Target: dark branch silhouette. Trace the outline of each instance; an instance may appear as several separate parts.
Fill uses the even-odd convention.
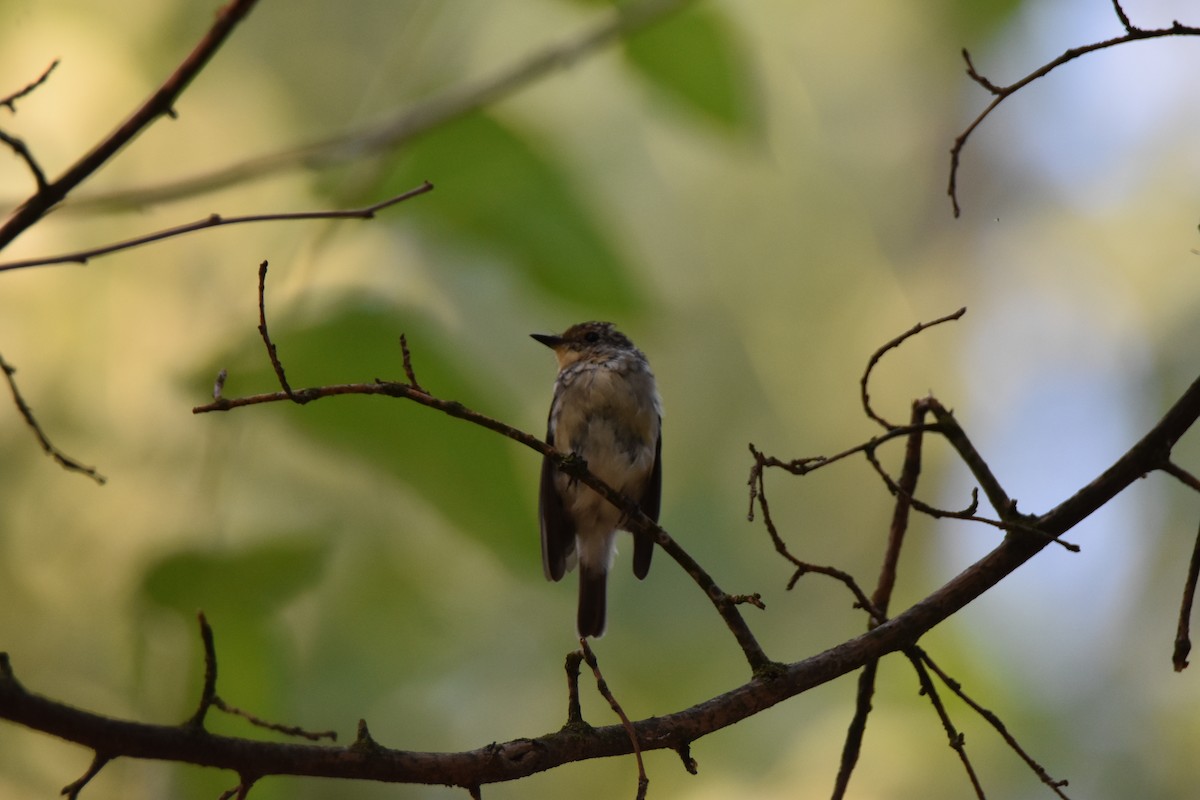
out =
[[[117,242],[64,254],[0,263],[0,272],[25,268],[68,263],[87,264],[91,259],[193,232],[223,226],[250,223],[329,219],[373,219],[378,212],[432,190],[434,186],[427,181],[414,189],[362,208],[321,210],[302,212],[285,212],[227,217],[217,214],[212,214],[200,220]]]
[[[954,217],[960,216],[961,211],[958,197],[957,180],[961,154],[969,138],[990,114],[1004,101],[1031,83],[1047,75],[1059,67],[1082,56],[1104,49],[1137,41],[1172,36],[1200,36],[1200,27],[1188,26],[1176,21],[1169,27],[1152,29],[1141,28],[1132,24],[1119,0],[1113,0],[1114,11],[1125,30],[1124,34],[1098,42],[1069,49],[1054,59],[1011,84],[999,85],[989,80],[977,70],[968,51],[964,48],[962,52],[968,76],[992,95],[993,99],[956,138],[950,151],[951,161],[947,193],[951,199]]]
[[[231,0],[217,14],[215,22],[202,39],[159,88],[145,101],[115,130],[81,157],[58,178],[39,187],[36,192],[12,212],[0,226],[0,250],[5,247],[67,197],[70,192],[99,169],[158,117],[175,115],[174,104],[181,94],[255,5],[257,0]]]
[[[923,599],[888,620],[879,604],[886,591],[867,603],[873,622],[867,631],[825,651],[793,663],[775,663],[766,656],[736,609],[736,605],[665,531],[639,515],[636,506],[536,438],[453,401],[441,400],[408,384],[383,382],[329,386],[218,400],[193,410],[198,414],[274,402],[306,402],[347,394],[381,394],[406,399],[499,433],[542,454],[562,458],[564,468],[628,513],[632,525],[655,535],[657,541],[705,591],[743,649],[754,672],[748,682],[690,708],[625,724],[580,729],[576,693],[563,731],[455,753],[426,753],[388,749],[370,738],[363,723],[355,743],[345,747],[266,742],[214,735],[203,730],[204,712],[216,696],[215,651],[205,650],[213,665],[206,672],[204,699],[194,718],[180,726],[152,725],[91,714],[30,692],[18,682],[6,654],[0,657],[0,717],[92,748],[100,758],[122,756],[183,761],[234,770],[242,779],[239,792],[266,775],[288,774],[453,785],[477,792],[482,784],[516,779],[575,761],[634,753],[636,741],[641,751],[672,748],[690,762],[690,747],[695,741],[805,691],[862,668],[893,652],[904,652],[914,664],[921,654],[913,648],[923,635],[989,589],[1083,519],[1103,506],[1134,481],[1169,464],[1172,447],[1200,416],[1200,382],[1194,382],[1148,433],[1095,479],[1054,508],[1011,529],[991,552]],[[1017,513],[998,482],[984,493],[999,500],[998,516],[1004,521]],[[947,411],[935,432],[968,441]],[[996,481],[979,458],[969,466],[975,474]],[[916,404],[939,416],[940,404],[928,397]],[[935,428],[909,425],[905,434],[911,438]],[[766,511],[759,471],[758,500]],[[833,460],[803,459],[796,462],[830,464]],[[1040,771],[1038,776],[1051,785],[1062,786]],[[899,508],[912,491],[898,494]]]
[[[25,400],[16,383],[15,374],[17,370],[0,356],[0,369],[3,373],[9,388],[13,401],[26,424],[35,435],[43,450],[65,469],[85,475],[102,485],[107,481],[94,467],[87,466],[66,454],[51,442],[34,415],[32,409]]]

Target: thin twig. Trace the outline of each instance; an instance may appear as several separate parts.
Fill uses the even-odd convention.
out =
[[[60,794],[64,796],[69,800],[77,800],[81,791],[112,759],[108,756],[96,752],[91,763],[83,776],[62,788]]]
[[[1172,659],[1174,670],[1180,672],[1189,666],[1188,658],[1192,645],[1190,637],[1190,621],[1200,570],[1200,530],[1194,542],[1183,592]]]
[[[986,796],[965,748],[965,738],[955,727],[919,655],[915,648],[909,648],[904,651],[917,675],[922,694],[928,697],[940,720],[946,733],[950,747],[956,752],[968,776],[976,796],[980,800],[985,800]]]
[[[1027,753],[995,713],[979,704],[963,690],[960,683],[951,677],[920,647],[914,645],[907,652],[917,655],[926,666],[936,674],[939,678],[954,694],[994,728],[1007,744],[1029,767],[1047,787],[1064,800],[1069,800],[1061,788],[1069,783],[1065,780],[1057,780],[1046,772],[1045,768]]]
[[[628,717],[610,690],[600,671],[598,662],[586,639],[581,637],[580,641],[582,657],[591,669],[596,680],[598,690],[607,701],[612,709],[618,716],[630,739],[638,770],[638,781],[637,800],[644,800],[648,785],[648,778],[646,774],[642,757],[641,747],[636,730]]]
[[[223,226],[250,223],[324,219],[373,219],[376,213],[413,197],[431,191],[434,187],[430,182],[426,181],[416,188],[363,208],[274,213],[226,217],[219,214],[212,214],[203,219],[102,246],[56,255],[0,263],[0,272],[32,267],[70,263],[84,265],[91,259],[201,230]]]
[[[411,358],[411,353],[408,346],[407,340],[405,334],[400,334],[400,344],[402,352],[402,361],[405,374],[410,384],[416,390],[424,392],[416,377]]]
[[[214,705],[216,698],[217,662],[213,632],[203,612],[199,612],[197,616],[205,658],[205,669],[201,695],[198,704],[197,709],[185,725],[203,730],[205,718],[209,709]]]
[[[258,272],[258,298],[259,320],[258,330],[266,348],[269,359],[280,385],[287,396],[294,401],[301,404],[305,402],[297,398],[287,380],[283,366],[278,357],[276,345],[272,342],[268,330],[265,308],[265,282],[268,269],[268,260],[263,260],[260,265]]]
[[[531,739],[523,738],[457,753],[427,753],[386,749],[363,738],[347,748],[272,742],[206,735],[178,726],[155,725],[95,714],[25,690],[13,676],[8,656],[0,651],[0,718],[120,757],[167,760],[263,775],[293,775],[461,786],[514,780],[588,758],[612,757],[632,752],[632,745],[622,725],[600,727],[582,740],[577,730],[565,730]],[[868,661],[908,648],[1038,555],[1049,543],[1036,537],[1010,536],[943,585],[874,629],[797,662],[769,665],[741,685],[687,708],[634,722],[643,750],[678,750],[685,745],[751,717],[800,694],[862,668]],[[1036,519],[1037,528],[1060,535],[1078,525],[1161,464],[1200,417],[1200,377],[1184,390],[1151,428],[1095,478]],[[275,402],[288,399],[280,392]]]
[[[48,185],[44,172],[23,140],[0,131],[0,140],[7,144],[14,153],[25,162],[34,179],[36,190],[41,191]]]
[[[107,479],[94,468],[84,465],[66,454],[50,442],[18,388],[14,376],[17,369],[0,357],[0,371],[3,372],[9,386],[10,392],[16,406],[29,428],[33,431],[43,450],[65,469],[88,476],[100,485],[104,485]]]
[[[278,152],[230,164],[216,170],[155,185],[129,188],[73,200],[70,208],[136,208],[210,192],[232,185],[295,168],[320,169],[390,150],[448,122],[509,97],[558,70],[565,69],[620,38],[647,27],[688,6],[696,0],[647,0],[618,6],[592,28],[534,52],[488,77],[453,88],[405,109],[375,125]]]
[[[951,162],[947,193],[951,199],[954,217],[959,217],[961,213],[957,190],[957,178],[962,151],[971,135],[1002,102],[1031,83],[1045,76],[1057,68],[1075,59],[1093,52],[1135,41],[1170,36],[1200,36],[1200,28],[1183,25],[1176,20],[1169,28],[1145,29],[1134,26],[1120,4],[1114,0],[1115,13],[1126,31],[1123,35],[1064,51],[1061,55],[1013,83],[1004,86],[996,84],[982,76],[976,69],[966,48],[962,51],[968,76],[992,95],[993,99],[975,119],[956,138],[950,151]]]
[[[1195,491],[1200,492],[1200,479],[1169,459],[1168,459],[1158,468],[1174,477],[1182,483]]]
[[[751,476],[751,504],[757,501],[761,509],[763,522],[777,552],[797,569],[785,588],[791,591],[802,576],[808,573],[822,574],[840,581],[849,589],[856,599],[855,607],[864,609],[876,620],[881,622],[885,619],[850,574],[833,567],[812,564],[796,558],[790,551],[778,530],[772,517],[768,500],[766,495],[763,468],[771,458],[765,456],[751,443],[750,449],[756,460]]]
[[[7,107],[11,113],[16,113],[15,101],[29,95],[43,84],[49,78],[51,73],[58,67],[60,60],[56,58],[43,72],[39,77],[22,89],[4,98],[0,99],[0,107]]]
[[[176,68],[163,84],[116,129],[75,162],[63,175],[39,190],[18,207],[0,226],[0,250],[39,220],[52,208],[63,201],[70,192],[99,169],[121,149],[158,117],[173,114],[175,101],[205,66],[241,21],[249,14],[258,0],[231,0],[218,11],[215,21],[193,50]]]
[[[863,374],[860,379],[860,393],[862,406],[866,415],[886,429],[891,430],[897,427],[875,413],[870,404],[869,389],[869,382],[872,371],[883,355],[889,351],[898,347],[907,340],[927,329],[943,323],[960,319],[968,310],[964,307],[952,313],[929,322],[920,322],[907,331],[894,338],[877,349],[869,359]]]
[[[871,598],[872,618],[867,625],[871,628],[884,623],[897,578],[899,561],[908,525],[912,503],[921,470],[921,452],[923,440],[922,424],[928,411],[924,403],[918,400],[913,403],[909,428],[913,429],[906,441],[905,456],[886,547],[875,589]],[[874,695],[879,660],[873,660],[865,666],[859,677],[855,711],[846,734],[833,795],[835,799],[844,797],[849,785],[850,778],[857,764]]]
[[[271,722],[263,719],[249,712],[227,703],[218,695],[213,698],[212,706],[226,713],[243,718],[252,725],[293,737],[303,738],[312,741],[319,741],[323,739],[337,741],[337,732],[332,730],[324,731],[309,731],[298,726]]]

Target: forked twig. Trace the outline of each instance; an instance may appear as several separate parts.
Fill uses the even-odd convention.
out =
[[[1009,747],[1016,753],[1047,787],[1064,800],[1069,800],[1061,788],[1068,785],[1068,781],[1055,779],[1046,772],[1045,768],[1028,754],[995,713],[979,704],[964,691],[960,683],[951,677],[920,647],[914,646],[905,652],[911,658],[915,655],[961,700],[993,727]]]
[[[957,178],[962,152],[969,138],[982,123],[1002,102],[1031,83],[1045,76],[1062,65],[1093,52],[1135,41],[1170,36],[1200,36],[1200,27],[1186,26],[1177,21],[1167,28],[1145,29],[1133,25],[1118,0],[1113,0],[1114,11],[1125,30],[1123,35],[1086,45],[1068,49],[1056,58],[1011,84],[998,85],[985,78],[975,67],[968,51],[964,48],[962,52],[968,76],[993,96],[992,100],[956,138],[950,151],[951,161],[947,191],[952,203],[953,213],[956,218],[961,214],[957,190]]]

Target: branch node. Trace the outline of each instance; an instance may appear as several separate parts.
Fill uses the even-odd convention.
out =
[[[299,404],[303,404],[304,401],[296,396],[287,380],[284,369],[278,357],[277,350],[269,335],[266,318],[265,307],[265,284],[268,267],[268,260],[263,260],[259,266],[258,275],[258,302],[260,323],[258,329],[267,351],[269,359],[281,387],[288,398]]]
[[[374,740],[370,734],[366,720],[360,718],[357,727],[357,731],[355,740],[349,748],[357,752],[369,754],[383,750],[384,748]]]
[[[275,723],[265,720],[249,712],[227,703],[218,695],[213,698],[213,706],[226,713],[243,718],[252,725],[289,736],[302,738],[312,741],[319,741],[323,739],[337,740],[337,732],[332,730],[324,731],[309,731],[298,726]]]

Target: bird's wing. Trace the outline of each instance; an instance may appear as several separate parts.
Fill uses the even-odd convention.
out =
[[[662,443],[661,418],[660,417],[658,437],[656,443],[654,464],[640,503],[641,510],[650,519],[657,522],[659,517],[661,501],[662,467],[661,451]],[[637,578],[644,579],[648,573],[653,555],[654,541],[650,536],[634,535],[633,569]]]
[[[562,578],[566,570],[567,558],[574,548],[575,531],[574,522],[567,513],[555,482],[557,468],[551,458],[544,457],[541,472],[539,494],[539,519],[544,573],[548,580],[557,581]],[[546,442],[553,445],[553,430],[547,430]]]

